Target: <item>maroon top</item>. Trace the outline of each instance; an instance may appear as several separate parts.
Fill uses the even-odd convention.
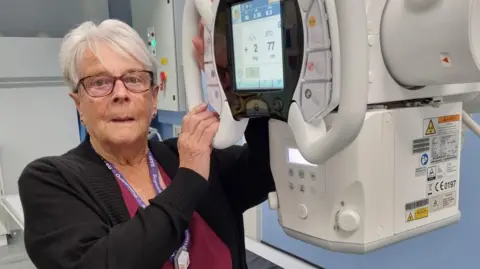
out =
[[[198,213],[195,212],[190,223],[191,239],[189,248],[190,262],[188,269],[232,269],[232,262],[230,253],[227,247],[218,237]],[[134,216],[139,206],[135,199],[128,189],[121,182],[117,180],[121,189],[123,198],[131,217]],[[159,170],[162,178],[167,186],[171,183],[171,180],[165,172],[163,168],[159,166]],[[173,263],[169,260],[163,265],[162,269],[173,269],[174,267]]]

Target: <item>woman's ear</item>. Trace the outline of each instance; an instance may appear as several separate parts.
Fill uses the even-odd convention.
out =
[[[73,100],[74,101],[77,108],[77,110],[79,110],[80,102],[80,97],[78,93],[76,92],[70,92],[69,95]]]
[[[157,85],[153,87],[152,92],[153,97],[152,104],[152,108],[153,112],[152,115],[152,119],[156,116],[158,108],[158,100],[159,86]]]
[[[158,98],[159,89],[159,85],[155,85],[152,90],[153,100],[153,106],[155,112],[157,110]]]

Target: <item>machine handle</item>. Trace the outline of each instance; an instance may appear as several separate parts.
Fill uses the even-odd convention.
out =
[[[339,83],[341,87],[338,113],[334,116],[332,126],[328,131],[324,121],[318,127],[308,123],[304,120],[301,109],[297,103],[292,103],[289,112],[288,124],[292,130],[300,152],[307,161],[317,164],[322,164],[339,152],[346,148],[355,140],[362,128],[367,110],[368,94],[369,53],[366,8],[364,0],[347,1],[343,0],[325,0],[330,24],[330,31],[332,43],[332,51],[334,66],[340,61],[339,70],[336,75],[334,70],[334,84]],[[339,23],[336,28],[334,23]],[[341,81],[335,81],[338,77]]]
[[[195,5],[198,12],[203,20],[204,26],[209,32],[212,32],[213,28],[214,15],[213,14],[211,10],[212,5],[210,1],[211,0],[195,0]]]
[[[188,110],[192,109],[203,101],[201,74],[197,61],[196,63],[195,49],[192,42],[193,38],[199,35],[198,24],[200,18],[196,8],[196,0],[187,0],[185,3],[183,17],[182,28],[182,50],[185,88],[186,92],[186,105]]]
[[[201,16],[206,30],[213,34],[213,30],[215,16],[212,12],[212,6],[218,4],[219,0],[214,0],[213,4],[210,0],[187,0],[185,3],[183,18],[182,48],[184,76],[186,95],[187,109],[190,110],[202,102],[204,102],[203,96],[201,76],[200,68],[196,60],[194,47],[192,42],[193,38],[199,35],[198,27],[199,17],[199,12]],[[248,124],[248,119],[234,120],[226,97],[222,89],[221,94],[223,101],[222,108],[220,112],[220,126],[213,140],[212,147],[219,149],[226,148],[235,144],[241,139]]]

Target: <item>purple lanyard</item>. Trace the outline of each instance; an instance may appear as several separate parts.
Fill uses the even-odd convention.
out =
[[[148,160],[149,170],[151,180],[157,194],[158,196],[162,191],[159,178],[159,170],[153,157],[153,156],[149,150],[147,156]],[[137,202],[139,206],[145,209],[146,205],[140,197],[130,185],[124,177],[120,173],[112,164],[105,160],[104,161],[106,165],[112,172],[117,179],[121,181],[124,185],[130,192]],[[190,233],[188,229],[185,232],[185,239],[181,249],[188,251],[190,240]],[[173,260],[175,256],[175,253],[173,253],[170,258]]]

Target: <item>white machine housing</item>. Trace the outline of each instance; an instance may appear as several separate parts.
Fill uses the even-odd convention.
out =
[[[279,222],[287,234],[298,239],[329,250],[350,253],[365,253],[458,222],[461,214],[458,207],[459,193],[459,175],[463,105],[464,97],[473,102],[471,113],[476,112],[480,78],[479,60],[480,36],[474,30],[480,19],[480,0],[446,1],[370,0],[360,1],[324,0],[297,0],[303,19],[305,52],[304,67],[290,109],[288,123],[271,119],[269,123],[271,165],[277,192],[269,194],[270,207],[278,210]],[[184,60],[187,103],[190,109],[202,101],[200,86],[200,71],[196,65],[190,40],[197,33],[198,11],[205,23],[206,61],[215,70],[215,60],[211,52],[214,19],[218,1],[192,0],[186,2],[184,15],[183,46]],[[234,120],[218,79],[213,78],[208,85],[208,102],[220,112],[221,124],[213,146],[221,148],[234,144],[245,130],[249,119]],[[306,69],[307,61],[323,67],[322,72],[332,70],[330,97],[323,86],[308,87],[318,95],[317,102],[306,102],[304,85],[310,83]],[[320,62],[308,56],[320,49],[312,46],[310,39],[315,33],[325,38],[329,46],[319,50],[331,52],[331,64],[326,57]],[[309,20],[313,15],[323,28],[310,33]],[[338,105],[338,111],[332,112],[331,108]]]
[[[186,110],[184,75],[182,63],[182,49],[175,49],[179,47],[182,41],[182,16],[185,0],[171,0],[167,1],[149,0],[135,1],[131,0],[132,26],[146,42],[153,56],[157,59],[158,65],[158,69],[156,75],[160,85],[160,89],[158,97],[158,108],[162,110],[180,112]]]

